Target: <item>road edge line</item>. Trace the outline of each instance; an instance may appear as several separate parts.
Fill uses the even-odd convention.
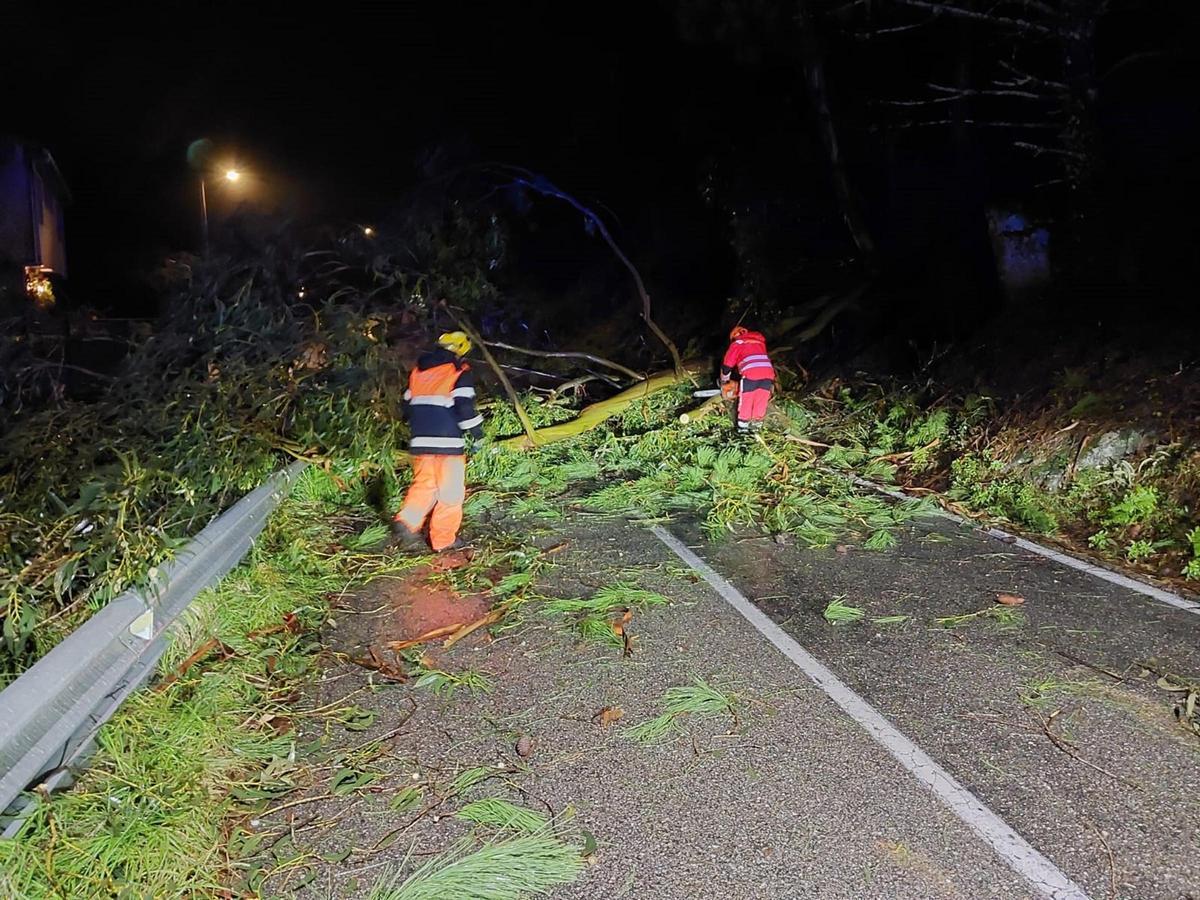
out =
[[[1020,548],[1096,578],[1141,594],[1171,607],[1196,615],[1200,615],[1200,603],[1110,568],[1056,549],[1051,548],[995,527],[985,527],[939,506],[931,512],[935,515],[969,527],[985,536]],[[899,501],[908,501],[920,499],[899,489],[892,489],[857,476],[851,476],[849,480],[858,485],[870,489]]]
[[[1091,900],[1086,892],[899,730],[867,701],[848,686],[673,534],[657,525],[649,529],[664,545],[705,580],[727,603],[763,635],[912,775],[925,786],[960,820],[969,827],[1002,858],[1009,867],[1028,881],[1040,894],[1053,900]]]

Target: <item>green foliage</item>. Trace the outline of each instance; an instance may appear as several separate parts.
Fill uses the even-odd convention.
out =
[[[910,448],[918,448],[933,442],[945,440],[948,436],[950,431],[951,414],[949,410],[943,407],[930,412],[928,416],[918,419],[909,429],[905,437],[905,445]]]
[[[519,396],[524,408],[535,427],[543,427],[572,419],[579,413],[571,403],[564,399],[548,400],[544,395],[528,392]],[[503,399],[499,399],[480,407],[485,416],[484,430],[486,438],[499,439],[523,434],[523,427],[512,404]]]
[[[640,611],[650,607],[664,605],[670,602],[668,598],[656,592],[640,589],[627,582],[619,581],[600,589],[591,598],[549,599],[542,607],[543,614],[552,617],[564,617],[571,620],[576,631],[585,639],[622,646],[624,639],[613,629],[612,624],[625,610]]]
[[[464,770],[455,777],[449,786],[453,794],[459,794],[467,791],[497,774],[497,770],[487,766],[476,766]]]
[[[892,549],[898,545],[898,540],[893,533],[887,530],[881,529],[873,534],[869,540],[864,543],[864,548],[869,550],[878,551],[884,551]]]
[[[1012,607],[1001,605],[995,605],[970,613],[940,617],[935,620],[938,625],[947,628],[954,628],[978,621],[987,621],[992,622],[1002,629],[1013,629],[1024,625],[1026,620],[1023,612]]]
[[[1073,418],[1094,418],[1104,413],[1107,408],[1107,403],[1101,395],[1093,392],[1087,392],[1070,408],[1069,415]]]
[[[1132,525],[1149,523],[1158,511],[1159,499],[1157,490],[1153,487],[1139,485],[1131,488],[1121,499],[1109,509],[1103,520],[1105,524],[1123,527]]]
[[[501,798],[485,798],[468,804],[455,813],[455,817],[473,824],[503,830],[512,830],[532,834],[544,831],[550,824],[544,815]]]
[[[252,556],[215,589],[204,592],[174,632],[173,641],[159,667],[163,674],[175,672],[183,660],[211,638],[233,651],[203,658],[172,682],[162,682],[159,690],[136,692],[98,734],[98,752],[73,789],[41,802],[16,840],[0,842],[0,863],[16,896],[30,898],[114,896],[182,896],[219,894],[226,861],[220,850],[228,817],[282,802],[298,785],[292,733],[279,733],[267,723],[291,720],[289,700],[308,673],[316,646],[312,636],[328,614],[326,596],[412,562],[367,552],[326,553],[337,538],[326,501],[312,499],[314,484],[302,482],[272,518]],[[335,784],[339,790],[354,790],[369,773],[357,771]],[[286,614],[295,616],[300,630],[278,629]],[[351,513],[358,526],[369,519],[369,511],[360,507]],[[345,710],[331,710],[330,720],[344,719]]]
[[[1144,540],[1136,540],[1129,543],[1126,549],[1126,558],[1133,562],[1139,561],[1147,558],[1153,556],[1156,551],[1156,547],[1150,541]]]
[[[736,696],[713,687],[697,675],[690,685],[672,687],[665,692],[662,699],[664,710],[660,715],[625,729],[626,736],[640,743],[651,744],[659,742],[672,732],[680,727],[680,722],[685,716],[711,717],[733,713],[737,702]]]
[[[450,697],[459,689],[465,689],[473,693],[489,693],[494,689],[491,680],[481,673],[471,671],[451,672],[438,669],[421,669],[414,682],[414,687],[429,689],[436,695]]]
[[[1047,533],[1057,530],[1058,524],[1051,499],[1034,486],[1015,477],[1001,474],[1001,464],[980,454],[965,454],[951,464],[952,483],[949,495],[979,509],[1010,519],[1035,531]]]
[[[823,613],[824,618],[832,625],[851,624],[861,621],[865,615],[865,611],[860,608],[848,605],[844,602],[846,598],[840,597],[832,600],[828,603]]]
[[[367,249],[346,242],[305,247],[286,234],[255,250],[253,260],[214,259],[211,265],[171,271],[162,305],[166,312],[153,334],[132,352],[112,389],[91,403],[72,402],[26,415],[10,427],[0,453],[0,490],[6,509],[0,516],[0,611],[7,639],[0,653],[0,678],[13,675],[52,645],[87,613],[141,582],[213,516],[299,453],[330,456],[336,482],[351,482],[349,500],[361,500],[370,492],[386,501],[400,490],[394,458],[406,435],[394,412],[400,389],[387,343],[398,311],[394,295],[406,296],[418,316],[426,288],[466,299],[483,290],[464,257],[430,237],[424,248],[447,270],[413,275],[408,244],[391,256],[385,240]],[[78,612],[41,628],[37,624],[67,606]]]
[[[549,893],[552,888],[575,881],[581,872],[584,862],[578,850],[543,832],[513,837],[499,842],[486,844],[473,852],[474,841],[464,840],[445,853],[426,862],[401,881],[401,873],[388,874],[372,890],[369,900],[514,900]]]
[[[1184,577],[1189,579],[1200,580],[1200,525],[1189,531],[1186,536],[1186,540],[1190,546],[1190,550],[1193,558],[1188,561],[1183,572]]]

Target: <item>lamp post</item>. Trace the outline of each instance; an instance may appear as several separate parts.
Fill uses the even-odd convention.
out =
[[[206,259],[209,255],[209,227],[208,223],[206,177],[202,172],[200,179],[202,212],[203,252]],[[236,183],[241,177],[241,172],[233,167],[225,170],[223,177],[228,183]]]

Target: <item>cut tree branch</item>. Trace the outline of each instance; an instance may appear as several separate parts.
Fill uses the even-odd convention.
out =
[[[564,383],[554,388],[550,395],[553,398],[560,396],[569,391],[576,390],[593,381],[603,380],[599,376],[588,374]]]
[[[707,367],[707,362],[698,362],[685,365],[682,373],[668,371],[656,374],[616,395],[585,407],[576,419],[538,429],[535,435],[518,436],[503,440],[502,445],[516,449],[524,449],[535,446],[540,446],[575,436],[595,427],[612,416],[619,414],[635,402],[643,401],[656,392],[694,378],[695,373]]]
[[[551,358],[563,358],[582,359],[618,371],[634,380],[640,380],[645,376],[622,365],[588,353],[578,352],[543,351],[525,348],[497,341],[488,342],[489,346],[527,355]]]

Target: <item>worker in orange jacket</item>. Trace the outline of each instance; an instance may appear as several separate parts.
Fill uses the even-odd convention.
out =
[[[737,370],[739,377],[736,424],[740,432],[756,431],[761,428],[774,387],[775,372],[767,352],[765,337],[740,325],[733,328],[730,334],[730,344],[724,357],[720,373],[720,383],[725,397],[731,394],[733,372]]]
[[[400,544],[407,550],[424,550],[426,545],[420,533],[429,516],[429,544],[435,552],[459,549],[465,545],[458,536],[465,497],[466,437],[482,438],[482,416],[476,411],[474,377],[464,358],[471,348],[470,338],[460,330],[441,335],[436,349],[421,356],[409,379],[409,386],[404,395],[404,414],[411,427],[410,451],[413,470],[413,479],[402,508],[395,516],[392,529]]]

